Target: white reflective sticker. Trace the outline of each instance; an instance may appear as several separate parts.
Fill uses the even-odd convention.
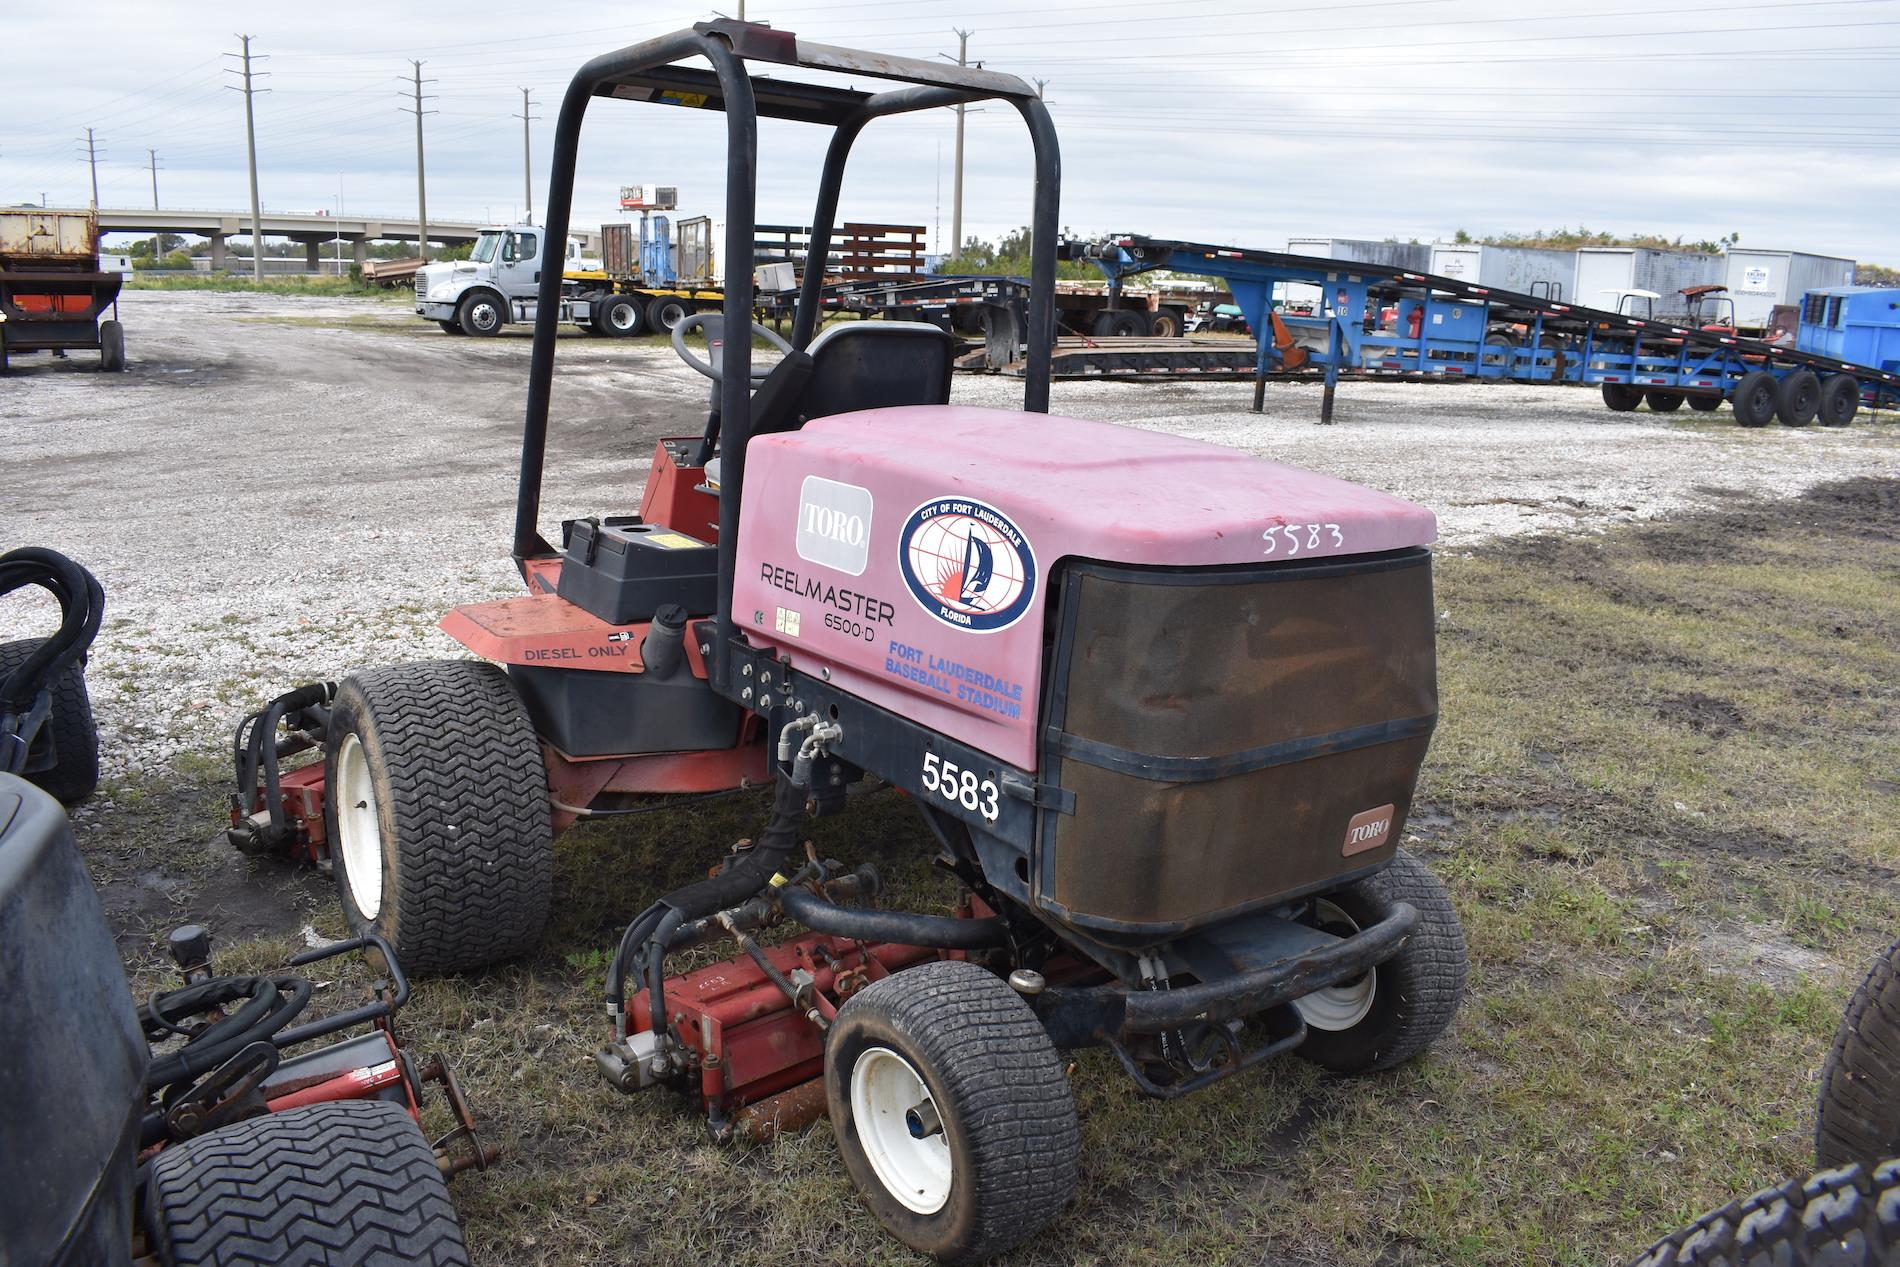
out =
[[[805,477],[801,489],[794,547],[802,559],[854,576],[862,575],[867,566],[874,500],[869,489],[812,475]]]

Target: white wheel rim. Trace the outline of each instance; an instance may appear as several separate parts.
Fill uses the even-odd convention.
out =
[[[921,1138],[913,1128],[912,1109],[923,1109],[933,1115],[938,1111],[928,1088],[909,1061],[886,1047],[871,1047],[859,1055],[851,1073],[850,1100],[858,1138],[883,1188],[908,1209],[923,1216],[936,1213],[947,1203],[954,1173],[946,1126]]]
[[[1307,1025],[1311,1028],[1331,1032],[1348,1030],[1365,1019],[1371,1011],[1376,995],[1376,969],[1369,969],[1357,979],[1321,989],[1296,1000],[1294,1005]],[[1315,902],[1316,922],[1324,927],[1343,927],[1355,932],[1360,931],[1356,921],[1334,903],[1322,899]]]
[[[609,308],[609,321],[614,328],[622,332],[630,331],[634,325],[636,320],[635,312],[630,304],[618,304]]]
[[[366,753],[356,733],[345,734],[337,759],[336,815],[345,876],[352,901],[365,920],[374,920],[379,914],[383,880],[383,853],[379,816]]]

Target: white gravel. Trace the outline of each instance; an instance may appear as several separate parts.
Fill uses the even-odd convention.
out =
[[[519,592],[508,556],[528,340],[451,338],[409,315],[402,303],[189,292],[129,292],[122,302],[132,368],[122,377],[91,373],[89,353],[62,364],[26,357],[0,387],[7,474],[0,492],[0,543],[53,545],[94,569],[107,589],[107,619],[90,670],[110,779],[161,775],[182,757],[222,761],[229,725],[273,690],[376,663],[458,653],[432,625],[453,604]],[[1860,474],[1900,476],[1900,431],[1891,417],[1843,430],[1739,430],[1726,415],[1611,415],[1592,391],[1500,386],[1343,384],[1334,426],[1317,426],[1317,388],[1271,386],[1265,415],[1252,415],[1247,383],[1189,384],[1057,383],[1056,411],[1203,438],[1384,488],[1433,507],[1449,544],[1541,530],[1592,531],[1619,520],[1674,514],[1749,494],[1790,497],[1818,482]],[[656,436],[698,433],[706,387],[664,348],[575,337],[562,342],[544,518],[549,532],[562,515],[632,510]],[[966,376],[954,388],[958,403],[1008,406],[1020,400],[1019,382]],[[47,628],[48,605],[12,597],[0,632],[13,637]]]

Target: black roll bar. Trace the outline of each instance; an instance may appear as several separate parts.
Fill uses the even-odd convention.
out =
[[[724,20],[648,40],[591,60],[577,72],[563,97],[553,143],[544,228],[548,243],[566,242],[581,125],[590,100],[597,95],[619,95],[722,110],[727,114],[726,270],[723,312],[727,331],[749,330],[754,306],[757,128],[761,99],[772,116],[824,123],[835,128],[820,177],[806,270],[794,319],[793,346],[803,350],[813,338],[845,166],[852,146],[868,121],[891,115],[991,99],[1006,99],[1021,113],[1032,137],[1035,169],[1024,410],[1047,413],[1054,334],[1054,279],[1059,230],[1060,155],[1054,127],[1041,100],[1014,75],[800,43],[790,32]],[[734,628],[731,605],[746,448],[751,430],[750,337],[727,338],[722,347],[720,411],[723,432],[716,648],[709,667],[713,686],[725,694]],[[555,553],[538,526],[563,270],[551,267],[540,276],[524,423],[513,548],[516,565]],[[910,86],[875,93],[765,78],[756,83],[742,64],[749,59],[908,82]],[[671,64],[696,56],[707,59],[711,73]]]

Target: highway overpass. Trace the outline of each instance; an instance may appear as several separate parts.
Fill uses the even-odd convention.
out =
[[[365,263],[369,241],[418,241],[420,229],[417,219],[374,215],[337,215],[268,213],[261,216],[260,227],[265,238],[283,238],[305,244],[309,269],[317,270],[321,246],[340,238],[351,243],[356,263]],[[97,213],[100,233],[164,233],[193,235],[209,238],[213,269],[226,268],[226,240],[232,236],[250,237],[252,223],[247,212],[187,209],[171,210],[100,208]],[[465,221],[428,221],[428,238],[433,244],[454,245],[473,241],[484,225]],[[575,231],[590,249],[597,249],[597,231]],[[84,207],[70,209],[83,214]]]

